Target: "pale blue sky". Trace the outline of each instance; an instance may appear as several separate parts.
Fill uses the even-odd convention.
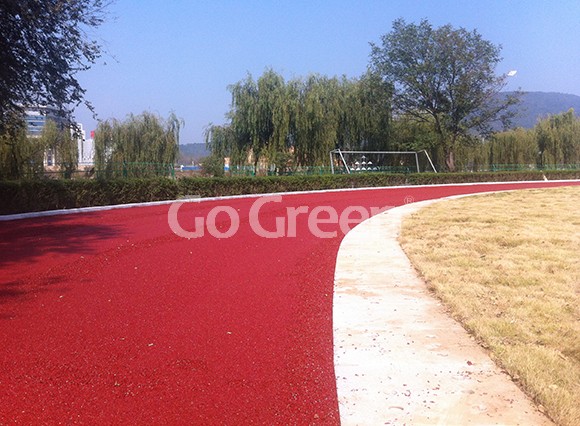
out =
[[[424,17],[435,26],[450,24],[470,30],[476,29],[485,39],[502,46],[502,61],[497,70],[498,74],[518,70],[506,89],[521,88],[526,91],[562,92],[580,95],[580,0],[457,0],[311,1],[141,0],[117,0],[109,9],[110,19],[92,34],[108,51],[92,69],[79,75],[80,82],[87,90],[86,96],[93,104],[100,119],[114,118],[123,119],[130,113],[138,114],[146,110],[167,117],[171,110],[186,121],[180,143],[203,142],[203,130],[209,123],[223,124],[231,99],[227,86],[244,78],[248,72],[256,79],[269,67],[289,78],[316,73],[331,76],[359,77],[365,71],[369,60],[370,42],[379,42],[381,35],[390,31],[394,20],[400,17],[417,24]],[[88,132],[96,127],[96,123],[85,109],[78,108],[76,116]]]

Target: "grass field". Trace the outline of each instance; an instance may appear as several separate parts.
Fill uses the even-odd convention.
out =
[[[444,201],[425,208],[404,221],[400,241],[413,264],[434,292],[449,308],[452,314],[490,351],[492,356],[554,421],[562,425],[580,425],[580,187],[566,187],[554,189],[516,191]]]

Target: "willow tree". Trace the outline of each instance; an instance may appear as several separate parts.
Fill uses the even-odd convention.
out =
[[[293,139],[294,143],[295,157],[298,164],[303,165],[317,165],[324,164],[327,160],[329,151],[335,148],[342,105],[341,98],[341,89],[338,79],[312,74],[304,81],[300,90],[295,120]]]
[[[215,125],[211,124],[206,127],[204,133],[206,148],[211,152],[210,156],[203,160],[204,165],[210,164],[210,167],[205,167],[205,171],[213,175],[223,175],[224,169],[224,162],[225,158],[230,158],[230,165],[244,165],[247,159],[247,152],[246,147],[238,144],[232,128],[230,124],[222,125]]]
[[[357,141],[355,141],[356,149],[365,150],[387,150],[392,149],[392,95],[390,86],[384,82],[378,74],[369,71],[363,75],[360,79],[351,84],[354,89],[354,100],[346,102],[345,112],[349,117],[355,118],[359,130]]]
[[[287,139],[289,131],[290,114],[289,109],[290,104],[287,99],[287,87],[283,77],[272,70],[268,70],[256,81],[249,75],[243,80],[230,86],[232,97],[231,109],[229,113],[230,125],[235,137],[237,152],[246,154],[248,158],[252,158],[253,163],[256,168],[260,160],[271,161],[276,152],[288,149]]]
[[[536,165],[538,154],[537,140],[533,130],[518,128],[510,131],[496,133],[488,142],[489,148],[489,161],[490,165],[496,164],[505,165],[517,165],[521,166],[528,165]]]
[[[390,110],[390,89],[378,76],[368,73],[359,79],[338,78],[312,74],[305,78],[295,78],[287,82],[273,70],[268,70],[254,82],[250,74],[243,80],[228,87],[232,94],[231,108],[227,116],[229,122],[222,126],[209,126],[206,132],[206,143],[214,155],[231,158],[232,164],[242,165],[251,161],[256,168],[259,163],[269,166],[275,165],[278,172],[291,167],[327,164],[329,151],[335,148],[368,149],[385,149],[389,142]]]
[[[505,85],[507,75],[496,76],[495,68],[501,60],[500,53],[501,48],[486,40],[476,31],[468,31],[462,28],[456,29],[449,25],[434,29],[426,19],[417,24],[408,24],[401,18],[393,23],[392,31],[382,36],[380,45],[372,44],[371,68],[382,76],[385,82],[391,85],[393,92],[393,105],[397,112],[431,125],[438,138],[438,145],[443,149],[447,170],[455,170],[455,151],[458,145],[475,136],[487,136],[493,132],[493,127],[498,121],[507,126],[513,114],[508,107],[517,102],[517,96],[502,97],[497,95]]]
[[[363,100],[360,95],[360,91],[359,82],[342,77],[335,88],[335,92],[333,96],[337,98],[339,103],[339,110],[338,110],[335,148],[346,150],[360,148],[363,130],[363,122],[362,118],[363,106]]]
[[[46,152],[51,152],[55,166],[62,172],[65,178],[71,178],[73,174],[77,169],[78,165],[78,144],[74,128],[62,127],[52,120],[48,120],[43,128],[39,142],[40,147]]]
[[[44,146],[43,141],[39,138],[27,138],[26,124],[23,119],[19,119],[15,117],[6,123],[3,130],[0,134],[0,179],[7,179],[11,180],[34,177],[43,173],[43,162]]]
[[[567,112],[551,116],[539,121],[535,127],[535,131],[537,140],[541,166],[563,164],[580,164],[580,119],[576,117],[573,108]]]
[[[368,72],[359,78],[350,79],[345,77],[329,79],[326,86],[327,95],[324,100],[327,104],[326,113],[331,119],[329,123],[336,126],[336,139],[334,148],[349,150],[384,150],[389,149],[390,142],[391,114],[391,100],[390,87],[381,80],[380,76]]]
[[[179,132],[183,122],[172,113],[166,120],[149,112],[145,112],[137,116],[130,114],[123,122],[113,119],[100,122],[95,132],[95,165],[100,176],[111,177],[134,177],[156,175],[165,175],[170,173],[178,155],[179,139]]]

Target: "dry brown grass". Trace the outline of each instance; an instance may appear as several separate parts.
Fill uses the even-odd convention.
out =
[[[541,404],[552,419],[562,425],[580,425],[580,186],[554,189],[516,191],[444,201],[425,208],[404,221],[400,242],[414,265],[429,285],[450,309],[454,316],[491,351],[499,365],[506,369],[528,394]]]

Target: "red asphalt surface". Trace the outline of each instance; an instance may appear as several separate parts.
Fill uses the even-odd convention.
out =
[[[212,207],[228,205],[240,212],[240,229],[231,239],[217,239],[210,235],[190,240],[176,236],[168,226],[168,205],[132,208],[0,222],[0,424],[198,424],[202,425],[280,424],[339,424],[333,357],[332,301],[335,260],[342,235],[337,225],[319,225],[323,231],[339,230],[336,238],[320,239],[309,233],[306,213],[298,216],[297,237],[266,239],[255,235],[248,223],[249,210],[256,197],[184,204],[180,209],[179,224],[192,231],[194,216],[205,217]],[[310,213],[315,206],[333,206],[339,213],[348,206],[382,207],[458,194],[509,189],[576,185],[580,183],[541,182],[524,184],[390,188],[283,196],[283,203],[267,203],[260,209],[260,225],[274,231],[276,218],[286,217],[286,207],[307,206]],[[230,218],[222,212],[216,217],[222,233],[230,228]]]

